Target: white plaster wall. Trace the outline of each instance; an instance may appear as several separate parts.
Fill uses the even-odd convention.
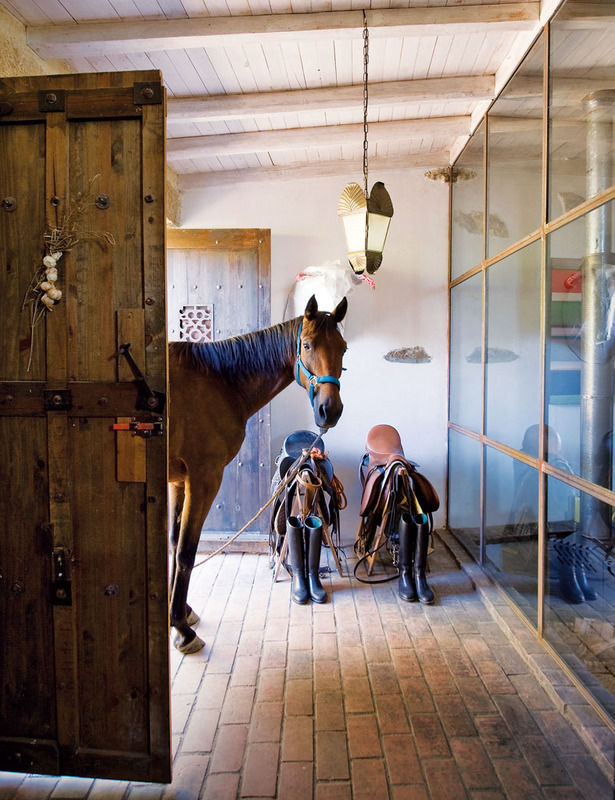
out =
[[[356,471],[369,428],[383,422],[399,429],[407,458],[414,459],[437,488],[443,506],[446,456],[447,372],[447,186],[424,178],[424,169],[371,176],[370,182],[384,180],[395,208],[382,265],[375,275],[376,290],[360,284],[350,295],[344,333],[348,346],[342,379],[343,414],[337,426],[325,435],[324,442],[348,497],[348,508],[342,512],[342,533],[345,544],[353,541],[357,530],[360,492]],[[262,227],[271,229],[272,255],[271,280],[272,324],[282,320],[288,293],[298,272],[330,260],[345,261],[345,243],[341,223],[337,215],[337,202],[347,180],[339,178],[254,183],[187,191],[182,200],[182,228]],[[276,455],[287,432],[300,428],[315,428],[307,394],[294,384],[272,402],[272,454]],[[431,363],[416,365],[386,362],[382,356],[393,348],[420,345],[433,357]],[[435,514],[435,526],[443,524],[443,510]]]

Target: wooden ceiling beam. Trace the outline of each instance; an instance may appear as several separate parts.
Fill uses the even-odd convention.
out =
[[[324,147],[359,144],[363,137],[363,123],[327,127],[323,126],[229,134],[175,138],[167,139],[167,157],[172,161],[187,160],[196,158],[251,154],[302,149],[319,149]],[[369,139],[371,144],[403,140],[413,140],[436,136],[457,136],[470,133],[470,116],[426,118],[375,123],[369,125]]]
[[[254,44],[276,41],[349,39],[360,37],[363,26],[362,11],[352,11],[209,17],[30,26],[26,30],[27,43],[41,58],[75,58],[167,50]],[[366,12],[371,37],[430,36],[478,33],[485,30],[527,30],[535,26],[540,17],[540,2],[523,2],[497,5],[473,5],[370,10]]]
[[[363,106],[362,84],[351,86],[244,94],[219,95],[188,98],[169,98],[167,105],[167,121],[172,122],[217,122],[293,113],[336,110]],[[446,102],[456,100],[486,100],[494,98],[495,76],[458,76],[439,78],[369,84],[369,103],[371,108],[383,105],[413,104],[426,101],[435,102]]]
[[[357,163],[342,159],[308,164],[304,163],[294,165],[201,172],[193,172],[179,176],[180,191],[198,190],[206,187],[272,180],[284,180],[307,179],[340,176],[344,178],[344,182],[360,178],[360,168]],[[370,159],[370,170],[380,180],[385,172],[396,172],[402,169],[447,167],[449,163],[449,152],[444,150],[434,152],[391,157]]]

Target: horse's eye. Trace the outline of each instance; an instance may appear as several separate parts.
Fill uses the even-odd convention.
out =
[[[303,342],[303,346],[304,350],[309,351],[311,350],[311,346],[309,342]]]

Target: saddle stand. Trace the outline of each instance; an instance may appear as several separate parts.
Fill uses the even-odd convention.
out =
[[[405,458],[399,434],[394,427],[387,425],[377,425],[370,430],[367,436],[365,452],[359,464],[359,478],[362,488],[360,511],[360,521],[354,548],[356,554],[366,561],[366,571],[370,577],[379,548],[386,542],[393,548],[393,559],[396,564],[394,537],[397,531],[399,519],[404,512],[414,515],[425,514],[429,520],[430,534],[433,526],[431,514],[439,507],[439,499],[436,491],[427,478],[417,471],[417,464]]]
[[[285,439],[281,452],[276,461],[277,468],[271,483],[272,494],[277,490],[284,478],[300,467],[273,506],[270,529],[270,564],[275,567],[273,580],[278,581],[279,571],[287,556],[288,544],[286,533],[286,521],[293,516],[302,522],[309,516],[317,516],[321,519],[324,543],[331,551],[340,577],[343,573],[338,554],[339,544],[339,510],[344,507],[345,501],[342,485],[334,475],[333,466],[325,453],[314,445],[319,443],[320,437],[312,431],[295,431]]]

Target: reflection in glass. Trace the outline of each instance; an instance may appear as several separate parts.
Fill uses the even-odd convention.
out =
[[[477,274],[453,288],[451,293],[450,348],[450,421],[476,432],[481,431],[482,395],[481,344],[482,340],[482,274]]]
[[[565,4],[551,25],[551,67],[549,87],[549,164],[550,174],[548,219],[553,219],[569,211],[584,201],[609,188],[614,183],[615,145],[614,126],[615,102],[615,29],[606,18],[603,25],[572,27],[567,19],[570,11]],[[592,70],[587,70],[588,56],[591,56]]]
[[[451,279],[454,280],[468,270],[481,264],[484,254],[483,218],[484,214],[484,124],[482,122],[452,169],[452,218],[451,241]]]
[[[547,363],[547,414],[549,424],[560,433],[564,455],[571,463],[573,470],[582,477],[602,487],[613,489],[612,449],[615,354],[615,286],[613,282],[612,234],[615,203],[606,204],[561,228],[549,236],[548,243],[550,274],[550,285]],[[581,522],[601,539],[610,537],[610,522],[603,506],[588,496],[581,504]]]
[[[487,207],[488,213],[487,256],[491,257],[539,228],[541,223],[541,171],[543,140],[543,37],[541,36],[488,113],[487,172]]]
[[[611,715],[615,716],[615,622],[614,602],[615,598],[615,560],[612,550],[612,544],[589,535],[580,522],[580,509],[591,499],[583,493],[578,497],[574,489],[556,478],[549,477],[547,486],[548,506],[548,540],[546,566],[545,620],[545,637],[572,669],[583,676],[583,682]],[[613,507],[607,506],[605,515],[610,521],[613,517]]]
[[[486,434],[491,438],[518,449],[525,430],[538,421],[540,400],[540,243],[536,242],[498,262],[487,270],[487,353],[486,376]]]
[[[463,543],[475,559],[479,560],[480,514],[480,476],[481,446],[478,441],[453,430],[449,432],[449,457],[450,473],[448,491],[448,526]]]
[[[538,526],[538,471],[533,467],[518,461],[487,446],[485,472],[485,567],[533,624],[537,625],[537,602]]]
[[[482,211],[488,215],[485,275],[485,398],[474,396],[478,386],[460,361],[464,349],[454,338],[476,329],[480,311],[460,295],[456,300],[451,335],[451,419],[467,421],[483,399],[485,432],[493,447],[450,432],[449,513],[454,532],[477,558],[477,521],[471,514],[478,478],[455,473],[478,467],[481,447],[486,451],[482,495],[485,567],[532,623],[544,619],[545,636],[596,700],[615,719],[615,567],[613,441],[615,399],[615,165],[615,1],[563,3],[550,26],[549,62],[542,61],[545,36],[541,37],[488,113],[485,182],[488,208],[461,202],[468,187],[453,186],[453,210],[476,211],[477,226],[483,224]],[[457,221],[452,220],[453,275],[460,275],[478,257],[462,251],[468,245]],[[545,609],[537,610],[538,564],[544,554]],[[521,247],[543,226],[546,234],[540,242]],[[548,94],[544,99],[544,64],[549,63]],[[592,208],[591,201],[608,193],[609,201]],[[541,276],[546,266],[546,284],[541,303]],[[583,203],[585,214],[572,219]],[[539,428],[542,404],[545,428]],[[542,365],[541,340],[547,351]],[[546,520],[538,519],[538,502]],[[543,154],[545,121],[547,153]]]

